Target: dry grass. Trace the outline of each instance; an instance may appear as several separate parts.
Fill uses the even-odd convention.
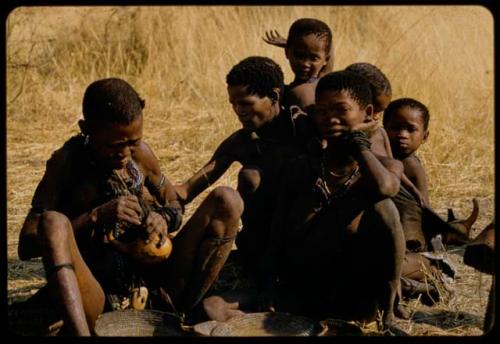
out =
[[[250,55],[266,55],[281,63],[288,83],[293,77],[282,50],[266,45],[260,38],[265,30],[277,28],[284,35],[294,20],[301,17],[315,17],[328,23],[334,31],[335,69],[341,69],[354,62],[370,62],[380,67],[391,80],[394,98],[408,96],[418,99],[428,106],[431,112],[430,137],[419,153],[428,173],[432,206],[442,215],[452,206],[459,218],[469,214],[472,196],[479,199],[481,209],[474,236],[493,218],[494,181],[493,136],[493,19],[485,8],[470,6],[384,6],[236,7],[232,6],[172,7],[110,7],[18,8],[9,16],[7,24],[7,186],[8,282],[9,300],[24,297],[44,283],[40,262],[19,262],[16,250],[18,234],[35,188],[43,173],[46,160],[69,136],[78,132],[77,122],[81,115],[81,97],[86,86],[95,79],[112,76],[122,77],[131,82],[146,100],[145,139],[154,149],[166,174],[173,183],[183,182],[208,159],[219,142],[239,126],[227,101],[224,76],[235,63]],[[436,306],[428,310],[418,302],[411,305],[416,310],[412,321],[403,322],[403,328],[413,335],[480,335],[490,279],[462,265],[460,255],[452,254],[457,263],[460,276],[456,283],[456,295],[449,304]],[[217,184],[235,185],[236,165]],[[189,215],[207,193],[203,193],[188,209]]]

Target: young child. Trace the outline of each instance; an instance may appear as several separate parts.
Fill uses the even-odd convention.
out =
[[[370,85],[373,98],[372,102],[374,107],[373,116],[374,121],[378,122],[382,113],[387,107],[391,100],[392,94],[391,84],[385,75],[380,69],[373,65],[368,63],[355,63],[348,66],[346,70],[356,73],[366,78]],[[374,153],[378,155],[392,157],[392,153],[389,139],[386,132],[383,127],[377,126],[370,134],[370,140],[372,144],[371,148]]]
[[[86,90],[83,99],[83,118],[79,122],[81,134],[70,138],[61,148],[55,151],[47,162],[45,172],[35,191],[31,207],[20,233],[18,251],[20,259],[25,260],[41,256],[46,273],[47,283],[36,295],[50,309],[56,309],[64,320],[65,334],[84,336],[92,334],[96,319],[103,310],[120,307],[125,298],[140,295],[137,301],[145,303],[144,289],[137,287],[145,285],[150,291],[147,303],[157,309],[172,309],[182,312],[190,311],[200,300],[216,278],[231,249],[243,207],[242,200],[236,191],[226,187],[215,188],[207,197],[175,238],[171,239],[174,249],[169,258],[156,262],[142,261],[135,251],[120,250],[125,242],[148,243],[161,247],[169,237],[169,232],[177,231],[181,223],[181,209],[174,188],[161,171],[159,163],[151,149],[143,140],[143,108],[145,103],[126,81],[114,77],[92,82]],[[124,239],[121,244],[116,241]]]
[[[403,162],[405,175],[409,181],[408,185],[403,184],[411,193],[417,196],[417,201],[422,205],[429,205],[427,177],[424,169],[416,153],[417,149],[427,140],[429,133],[428,129],[429,117],[429,113],[427,107],[419,101],[409,98],[402,98],[391,102],[384,112],[383,121],[384,128],[387,132],[391,146],[392,152],[395,158]]]
[[[326,73],[332,70],[333,66],[333,44],[332,33],[328,25],[319,20],[310,18],[301,18],[292,23],[286,40],[277,33],[266,33],[265,41],[270,44],[285,48],[285,53],[294,74],[294,79],[290,84],[285,87],[285,92],[283,102],[284,107],[296,105],[307,112],[314,103],[314,91],[319,78]]]
[[[430,278],[425,275],[430,273],[437,277],[442,273],[434,266],[432,260],[417,253],[428,249],[429,236],[426,230],[422,206],[429,206],[427,177],[424,169],[416,154],[417,150],[428,137],[429,112],[426,106],[417,100],[409,98],[401,98],[391,102],[384,112],[383,123],[388,135],[394,157],[402,162],[404,167],[404,180],[402,177],[402,186],[400,192],[393,199],[399,211],[406,240],[407,251],[402,271],[402,287],[403,295],[413,297],[419,294],[424,294],[423,301],[433,303],[439,299],[439,293],[434,283],[425,283]]]
[[[345,69],[359,74],[366,78],[370,84],[373,96],[374,114],[374,120],[379,121],[381,113],[385,110],[391,101],[392,93],[390,82],[380,69],[373,65],[368,63],[356,63],[350,65]],[[390,141],[386,130],[382,127],[378,126],[370,133],[370,140],[372,143],[372,149],[375,154],[392,157],[393,155]],[[421,192],[408,177],[405,172],[400,180],[402,184],[418,201],[422,205],[428,205],[428,200],[423,196]]]
[[[288,162],[281,177],[277,207],[273,220],[270,243],[263,259],[266,275],[262,282],[261,291],[237,295],[234,291],[205,299],[221,306],[220,315],[225,316],[229,313],[236,313],[234,304],[245,310],[269,310],[272,306],[275,310],[307,315],[319,319],[330,317],[348,320],[371,321],[376,319],[378,312],[383,315],[383,325],[390,326],[393,319],[393,312],[404,252],[404,238],[397,210],[390,198],[398,192],[403,163],[388,157],[376,157],[370,149],[370,143],[366,134],[360,130],[372,116],[371,93],[367,80],[356,74],[345,70],[328,74],[321,78],[316,89],[316,108],[315,123],[322,137],[328,143],[320,155],[305,154]],[[221,310],[224,305],[233,307],[226,314]]]
[[[312,123],[307,115],[284,110],[280,105],[284,84],[283,74],[279,65],[269,58],[256,56],[252,56],[241,61],[230,70],[226,78],[229,100],[243,127],[233,133],[218,146],[210,160],[197,172],[184,183],[176,186],[177,193],[185,205],[222,176],[234,161],[243,165],[238,175],[238,190],[244,201],[244,212],[242,216],[243,228],[236,238],[237,249],[235,254],[251,280],[258,273],[256,259],[261,256],[262,246],[266,240],[269,230],[270,221],[274,208],[276,193],[276,186],[281,176],[280,170],[284,161],[297,156],[306,150],[306,143],[314,134]]]

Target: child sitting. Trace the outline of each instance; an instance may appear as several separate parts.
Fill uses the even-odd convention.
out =
[[[219,306],[219,312],[211,314],[212,319],[222,320],[237,314],[237,310],[272,310],[306,315],[319,319],[328,317],[360,321],[373,321],[381,313],[384,326],[391,326],[396,305],[396,295],[405,248],[403,233],[397,210],[390,198],[398,192],[403,167],[401,162],[388,157],[375,157],[366,133],[360,131],[373,116],[372,95],[367,81],[357,74],[347,71],[331,72],[321,78],[316,89],[316,105],[315,124],[326,144],[320,155],[307,153],[288,162],[281,176],[278,200],[273,219],[270,241],[266,249],[262,246],[264,276],[257,290],[237,293],[233,291],[211,296],[203,302]]]
[[[432,304],[438,300],[440,296],[435,283],[425,283],[430,280],[443,284],[446,291],[446,285],[442,275],[446,267],[447,274],[453,277],[454,273],[453,268],[445,261],[437,261],[431,253],[423,255],[417,252],[426,251],[429,247],[428,243],[432,236],[431,231],[436,229],[427,227],[425,216],[430,216],[429,212],[423,213],[423,207],[428,208],[429,203],[427,177],[421,162],[415,152],[428,137],[429,112],[426,106],[417,100],[409,98],[402,98],[391,102],[384,112],[383,123],[388,135],[394,157],[402,162],[407,183],[402,182],[401,190],[393,199],[400,213],[401,220],[405,234],[407,250],[402,271],[402,291],[405,296],[415,296],[421,293],[425,296],[422,301]],[[429,279],[429,274],[434,277]]]

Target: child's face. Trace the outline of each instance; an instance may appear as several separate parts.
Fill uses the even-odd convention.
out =
[[[356,100],[352,98],[348,91],[342,91],[326,90],[317,95],[315,109],[315,122],[323,138],[329,139],[335,139],[345,134],[346,130],[351,129],[364,122],[367,117],[367,108],[362,108]]]
[[[424,124],[421,112],[418,110],[407,106],[397,109],[385,126],[391,145],[393,153],[396,158],[404,158],[415,152],[428,136],[428,131],[424,130]]]
[[[291,68],[295,75],[295,80],[306,81],[313,77],[318,77],[321,70],[327,63],[329,58],[329,53],[326,49],[327,45],[326,39],[322,38],[317,38],[316,34],[310,34],[308,35],[299,37],[285,50],[286,56],[289,61]]]
[[[229,101],[232,105],[234,111],[238,117],[239,120],[242,124],[244,129],[253,130],[260,128],[264,124],[271,121],[279,112],[279,106],[276,99],[275,103],[268,96],[262,97],[256,94],[248,94],[247,87],[246,85],[237,85],[235,86],[228,86]]]
[[[390,102],[392,97],[388,94],[380,94],[375,100],[373,106],[374,106],[374,110],[373,119],[376,121],[378,121],[383,111],[386,109]]]
[[[98,159],[111,169],[116,170],[124,168],[128,162],[137,146],[139,145],[142,138],[143,128],[143,119],[142,115],[129,124],[125,124],[113,123],[102,127],[94,128],[89,128],[88,132],[89,136],[89,142],[94,151],[97,155]]]

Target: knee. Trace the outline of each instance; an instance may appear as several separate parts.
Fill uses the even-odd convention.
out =
[[[222,214],[227,218],[240,218],[244,208],[243,201],[241,197],[237,191],[229,187],[221,186],[216,188],[212,191],[211,196],[214,200],[216,208],[217,213]]]
[[[38,228],[38,234],[45,240],[67,240],[67,235],[72,232],[71,228],[71,224],[68,218],[63,214],[59,212],[55,211],[45,211],[41,216],[39,221]]]
[[[238,190],[241,194],[245,196],[253,193],[257,190],[260,185],[261,181],[261,173],[258,169],[254,168],[242,168],[238,174]]]

